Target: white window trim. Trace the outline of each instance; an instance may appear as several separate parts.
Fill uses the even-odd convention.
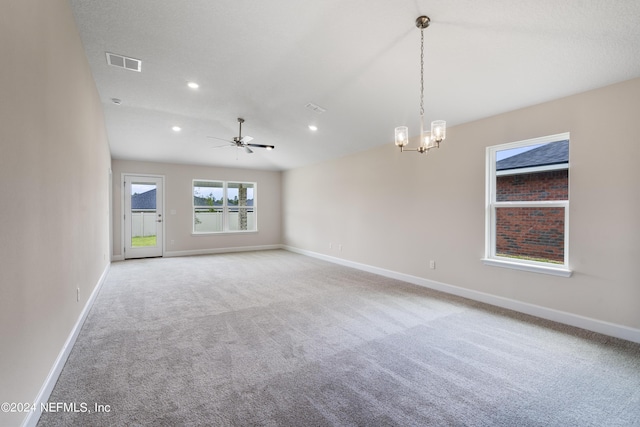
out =
[[[220,235],[252,234],[251,233],[258,233],[258,216],[257,201],[258,197],[257,193],[257,182],[239,181],[227,181],[211,179],[193,179],[191,185],[191,190],[192,207],[191,211],[192,233],[193,236]],[[223,190],[223,204],[219,206],[213,206],[213,208],[220,208],[223,212],[222,220],[223,224],[223,229],[220,231],[195,231],[195,215],[194,194],[193,194],[195,182],[204,182],[221,183]],[[249,230],[229,230],[228,217],[229,212],[228,197],[228,184],[249,184],[253,185],[253,206],[247,206],[247,208],[252,208],[254,215],[255,229]]]
[[[528,262],[514,262],[514,260],[510,258],[493,257],[495,258],[483,258],[482,261],[484,265],[513,269],[537,273],[547,274],[564,277],[571,277],[573,272],[571,270],[560,267],[555,268],[550,266],[550,264],[542,263],[536,263],[532,261]]]
[[[486,148],[485,205],[485,256],[482,260],[485,265],[501,267],[566,277],[570,277],[573,273],[569,266],[569,200],[553,201],[534,201],[496,202],[496,177],[502,175],[509,175],[506,173],[498,174],[496,170],[496,152],[529,145],[542,144],[570,139],[570,132],[553,135],[493,146]],[[565,215],[564,222],[564,264],[555,264],[496,256],[496,229],[495,225],[496,211],[498,207],[563,207]],[[550,165],[549,167],[531,168],[526,172],[522,168],[520,173],[528,173],[549,170],[568,169],[568,163],[558,165]]]

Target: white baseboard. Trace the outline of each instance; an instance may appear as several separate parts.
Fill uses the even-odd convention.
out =
[[[201,255],[216,254],[238,252],[259,251],[266,250],[283,249],[282,245],[278,244],[276,245],[246,246],[240,247],[221,248],[209,249],[192,250],[180,251],[167,251],[164,253],[164,257],[171,257],[186,256]]]
[[[29,412],[22,424],[23,427],[35,427],[39,420],[41,414],[40,409],[42,404],[46,404],[68,358],[80,331],[93,304],[105,280],[111,265],[107,264],[95,287],[78,318],[47,377],[33,403],[37,409]]]
[[[464,288],[398,272],[334,257],[289,246],[283,245],[282,248],[289,251],[349,267],[436,290],[477,301],[527,314],[575,327],[634,342],[640,343],[640,329],[633,328],[582,316],[545,307]]]
[[[246,246],[242,247],[221,248],[193,250],[177,251],[165,251],[163,256],[167,257],[192,256],[197,255],[202,255],[226,253],[256,251],[264,250],[283,249],[282,245],[278,244],[276,245]],[[112,262],[121,261],[125,259],[123,255],[114,255],[110,258]]]

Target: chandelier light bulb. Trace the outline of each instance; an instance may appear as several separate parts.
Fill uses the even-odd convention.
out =
[[[403,147],[408,144],[408,127],[405,126],[395,127],[395,142],[396,146]]]
[[[431,132],[434,137],[435,141],[439,144],[441,141],[445,139],[446,135],[446,121],[442,120],[436,120],[431,123]]]

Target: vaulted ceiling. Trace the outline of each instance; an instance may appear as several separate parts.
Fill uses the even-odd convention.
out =
[[[432,24],[425,31],[425,119],[444,119],[451,126],[640,76],[640,2],[636,0],[601,1],[567,0],[438,0],[339,0],[186,0],[70,0],[79,31],[103,105],[113,158],[261,169],[285,170],[393,142],[394,127],[408,125],[412,134],[417,133],[420,95],[420,32],[413,23],[419,15],[429,15]],[[244,117],[243,134],[253,136],[253,143],[277,146],[273,151],[255,149],[253,155],[236,148],[213,148],[226,143],[208,136],[231,140],[238,132],[237,117]],[[107,65],[106,51],[141,60],[141,73]],[[307,107],[310,103],[322,107],[324,113]],[[187,87],[189,81],[198,82],[198,90]],[[452,134],[444,143],[457,144]],[[311,123],[319,128],[314,133],[308,127]]]

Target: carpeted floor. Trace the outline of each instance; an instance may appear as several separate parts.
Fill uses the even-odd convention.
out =
[[[49,401],[75,403],[77,411],[43,413],[39,426],[102,426],[125,425],[175,426],[600,426],[640,426],[640,345],[496,308],[296,254],[280,250],[192,257],[136,260],[114,263],[80,334]],[[95,404],[102,405],[103,412],[95,413]]]

